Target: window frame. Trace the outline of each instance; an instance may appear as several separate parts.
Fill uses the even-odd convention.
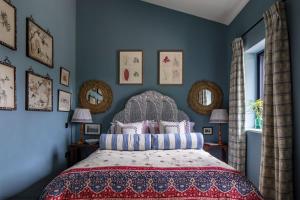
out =
[[[264,82],[263,84],[264,79],[264,75],[265,69],[264,70],[265,61],[264,56],[265,52],[264,48],[263,50],[257,53],[257,99],[263,99],[264,89]]]

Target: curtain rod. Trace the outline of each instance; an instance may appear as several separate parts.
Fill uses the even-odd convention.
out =
[[[262,18],[260,18],[257,22],[244,32],[241,36],[242,38],[254,28],[262,21],[264,20],[263,16]],[[286,2],[288,0],[281,0],[282,2]]]

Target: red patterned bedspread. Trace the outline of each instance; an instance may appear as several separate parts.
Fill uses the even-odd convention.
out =
[[[262,197],[254,186],[243,176],[239,172],[223,168],[214,167],[170,168],[134,167],[100,167],[98,168],[86,168],[72,169],[64,172],[58,176],[51,182],[47,185],[42,194],[40,199],[47,200],[78,199],[166,199],[179,200],[203,199],[207,200],[218,199],[233,199],[256,200],[262,199]]]

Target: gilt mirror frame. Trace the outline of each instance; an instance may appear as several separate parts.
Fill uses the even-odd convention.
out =
[[[223,93],[219,86],[214,83],[210,81],[199,81],[195,83],[194,83],[191,88],[188,95],[188,103],[192,110],[200,114],[207,115],[209,115],[213,109],[217,109],[218,107],[219,109],[222,104],[223,98]],[[199,99],[199,92],[202,90],[206,90],[204,89],[211,91],[213,96],[212,104],[208,105],[204,105],[200,104]]]
[[[96,80],[90,80],[83,83],[80,89],[79,99],[79,103],[81,107],[85,108],[90,109],[91,113],[102,113],[108,110],[111,106],[113,98],[113,94],[111,89],[109,85],[102,81]],[[103,99],[99,104],[92,104],[87,100],[86,96],[89,90],[93,89],[94,88],[100,89],[102,93]]]

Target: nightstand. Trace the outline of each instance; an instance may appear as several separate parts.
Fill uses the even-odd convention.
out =
[[[67,156],[68,166],[71,166],[80,161],[84,159],[90,155],[92,153],[98,149],[99,147],[98,143],[96,144],[89,144],[83,143],[85,144],[73,144],[69,145],[68,150]]]
[[[208,152],[212,152],[210,151],[215,150],[221,151],[221,159],[222,161],[227,163],[227,157],[228,149],[228,145],[226,144],[210,143],[204,143],[204,150]]]

